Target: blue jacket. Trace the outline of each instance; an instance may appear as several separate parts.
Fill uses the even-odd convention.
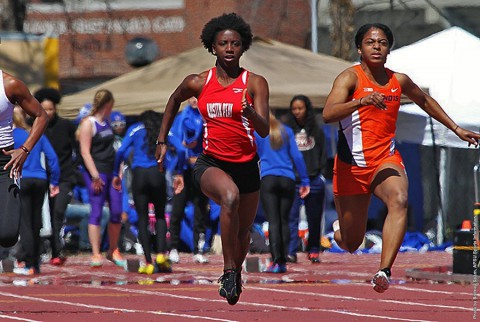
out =
[[[183,167],[177,163],[183,157],[177,158],[169,154],[168,157],[172,162],[171,167],[179,170],[180,166],[184,170],[191,165],[186,161],[191,157],[200,155],[203,150],[202,142],[203,128],[203,120],[200,113],[197,108],[193,108],[188,104],[175,118],[169,133],[169,143],[175,141],[178,145],[178,141],[184,149],[180,150],[177,149],[177,156],[180,151],[184,153],[183,159],[185,159]],[[184,146],[183,143],[188,144],[194,141],[198,141],[195,147],[191,149]]]
[[[297,146],[294,134],[292,129],[284,125],[286,137],[282,146],[277,150],[272,150],[270,143],[270,135],[264,138],[260,137],[255,131],[255,136],[257,144],[257,152],[260,158],[260,162],[261,176],[262,178],[268,175],[287,177],[295,181],[295,177],[294,164],[300,176],[301,181],[300,186],[309,186],[310,183],[305,163],[302,155]]]
[[[45,158],[41,156],[44,152],[49,169],[50,175],[50,184],[57,186],[59,185],[60,173],[60,168],[58,158],[52,146],[46,136],[42,135],[39,140],[30,152],[23,166],[22,177],[27,178],[31,178],[48,179],[45,163]],[[27,131],[21,128],[16,128],[13,130],[14,142],[14,148],[17,149],[24,144],[29,134]]]
[[[143,124],[144,123],[138,122],[129,127],[120,147],[116,153],[113,176],[118,176],[119,167],[121,162],[130,154],[129,152],[133,150],[133,156],[131,166],[132,170],[138,167],[143,168],[149,168],[158,166],[155,156],[148,153],[148,148],[145,144],[146,136],[147,133]],[[180,144],[180,149],[183,149],[181,143],[176,142],[173,144],[177,145]],[[185,159],[182,159],[178,162],[183,165]],[[170,138],[168,138],[168,143],[171,144]],[[185,153],[181,153],[182,157]]]
[[[196,146],[192,149],[186,148],[187,158],[193,156],[197,156],[202,153],[203,149],[202,143],[203,135],[203,119],[198,109],[199,108],[192,108],[191,106],[187,106],[182,112],[183,116],[183,121],[181,124],[179,136],[184,143],[189,144],[196,140],[197,142]]]

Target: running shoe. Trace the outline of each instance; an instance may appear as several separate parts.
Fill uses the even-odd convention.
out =
[[[284,273],[287,271],[286,268],[286,264],[273,263],[273,261],[267,268],[265,272],[270,273]]]
[[[220,284],[219,289],[219,295],[227,299],[227,302],[231,305],[235,305],[238,301],[238,296],[239,298],[237,283],[237,271],[234,269],[226,269],[223,274],[218,280]]]
[[[90,266],[93,268],[97,268],[102,266],[103,264],[103,259],[101,255],[93,255],[91,258]]]
[[[155,266],[153,264],[149,263],[147,264],[141,265],[138,269],[138,273],[143,274],[151,275],[152,274],[155,272]]]
[[[388,274],[382,270],[379,270],[374,276],[371,283],[372,283],[373,287],[373,288],[376,292],[381,293],[385,292],[389,287],[390,283],[390,276],[386,275]]]
[[[123,258],[118,249],[116,249],[111,253],[107,254],[106,258],[113,263],[118,266],[125,267],[126,263],[125,259]]]
[[[55,257],[51,259],[50,260],[50,264],[56,266],[62,266],[66,261],[66,257]]]
[[[309,253],[308,255],[308,259],[310,260],[312,264],[316,264],[320,263],[319,254],[320,253]]]
[[[297,256],[295,255],[287,255],[287,259],[286,257],[287,262],[293,263],[297,263]]]
[[[172,263],[168,256],[163,254],[158,254],[156,258],[156,260],[157,272],[162,273],[171,273],[172,271]]]
[[[169,257],[172,263],[177,263],[175,264],[179,263],[179,254],[177,250],[178,249],[172,249],[169,254]]]
[[[205,264],[209,262],[208,258],[202,254],[195,254],[193,257],[194,262],[202,264]]]
[[[18,275],[21,275],[30,276],[40,272],[36,272],[36,270],[32,267],[15,267],[12,272]]]
[[[237,271],[236,285],[236,289],[237,295],[229,299],[227,299],[227,301],[230,305],[234,305],[238,302],[240,295],[242,292],[242,287],[241,271]]]

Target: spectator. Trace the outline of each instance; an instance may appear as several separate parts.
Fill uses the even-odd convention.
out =
[[[121,181],[118,170],[121,162],[125,159],[126,153],[132,146],[133,150],[132,167],[132,190],[135,207],[138,214],[138,223],[139,239],[143,249],[146,263],[139,267],[139,273],[146,274],[151,274],[156,271],[165,272],[171,271],[171,265],[166,252],[166,239],[167,227],[165,219],[166,189],[165,175],[159,169],[155,157],[155,143],[159,126],[161,122],[161,115],[153,111],[149,110],[144,112],[140,115],[140,122],[131,126],[128,131],[128,135],[125,138],[116,154],[113,175],[113,184],[116,189],[121,189]],[[149,203],[153,203],[155,211],[155,236],[157,256],[154,265],[152,259],[152,249],[150,243],[151,238],[149,230]]]
[[[119,175],[121,179],[122,207],[122,227],[120,235],[119,246],[120,250],[124,248],[124,240],[128,230],[131,230],[131,224],[137,224],[138,217],[134,205],[131,187],[132,176],[131,169],[131,149],[125,153],[125,159],[121,164],[121,168],[119,172]],[[117,152],[121,145],[126,132],[126,118],[120,111],[113,111],[110,115],[110,124],[115,135],[114,148]]]
[[[58,158],[60,166],[60,174],[59,193],[55,196],[49,198],[50,217],[52,229],[52,234],[50,238],[50,243],[52,251],[52,257],[50,261],[51,265],[63,265],[66,259],[63,249],[64,246],[63,235],[65,223],[65,214],[67,207],[71,200],[73,187],[76,183],[76,176],[73,157],[76,149],[75,136],[76,126],[71,121],[58,116],[57,111],[57,104],[59,104],[61,99],[61,95],[59,91],[53,88],[42,88],[34,93],[35,98],[39,101],[49,117],[49,122],[45,134],[52,146]]]
[[[268,224],[269,247],[272,257],[272,261],[265,271],[271,273],[282,273],[286,272],[286,261],[288,253],[290,236],[289,221],[289,215],[295,196],[295,179],[294,164],[301,180],[299,184],[299,197],[303,199],[308,195],[310,189],[309,184],[309,179],[304,161],[302,155],[298,149],[293,130],[283,124],[270,113],[270,135],[264,138],[255,133],[257,144],[258,153],[260,158],[261,182],[260,197]]]
[[[109,124],[108,119],[114,104],[114,98],[110,91],[101,88],[95,94],[90,115],[82,120],[79,126],[79,136],[80,150],[84,168],[83,176],[85,184],[89,191],[89,200],[91,207],[88,230],[92,250],[91,267],[99,267],[103,265],[103,258],[101,254],[101,233],[100,224],[104,202],[108,200],[110,211],[110,220],[107,227],[109,240],[109,247],[106,258],[119,266],[124,266],[125,262],[118,249],[118,243],[121,227],[121,215],[122,211],[121,192],[112,185],[114,161],[115,157],[114,142],[114,133]]]
[[[40,230],[42,227],[42,208],[45,198],[45,193],[49,187],[51,197],[55,197],[59,192],[60,169],[58,159],[53,148],[48,140],[43,134],[37,144],[30,151],[29,156],[24,163],[21,184],[20,195],[21,209],[20,232],[20,249],[21,257],[17,255],[17,259],[25,262],[25,266],[15,268],[14,273],[22,275],[31,275],[40,273],[40,261],[41,245]],[[13,130],[14,144],[15,148],[22,146],[29,134],[29,128],[25,120],[25,112],[19,107],[15,107],[13,116],[15,129]],[[50,187],[45,164],[45,158],[49,166],[50,172]]]
[[[291,262],[296,262],[299,243],[298,229],[301,205],[304,205],[308,227],[308,236],[307,245],[308,259],[313,263],[319,263],[320,242],[321,234],[321,222],[324,209],[325,195],[325,180],[322,173],[325,169],[326,165],[326,152],[325,135],[316,121],[312,105],[310,99],[303,95],[298,95],[293,97],[290,103],[290,112],[287,119],[286,124],[293,129],[298,148],[302,154],[307,168],[307,172],[310,180],[310,192],[308,196],[302,199],[299,194],[301,180],[297,173],[297,190],[296,195],[290,215],[290,227],[291,235],[288,259]]]
[[[189,104],[183,110],[175,119],[174,123],[168,137],[175,136],[181,138],[186,154],[186,158],[185,166],[183,170],[184,188],[180,193],[173,195],[172,202],[172,211],[170,221],[170,243],[171,245],[170,258],[175,264],[179,262],[178,248],[179,244],[181,222],[185,215],[185,210],[188,200],[192,202],[194,211],[193,234],[193,261],[199,263],[208,263],[208,258],[203,254],[206,235],[206,225],[208,218],[208,199],[193,182],[193,168],[198,156],[203,150],[201,142],[203,131],[203,123],[202,118],[198,110],[197,99],[193,97],[188,100]],[[181,173],[176,175],[182,175]]]

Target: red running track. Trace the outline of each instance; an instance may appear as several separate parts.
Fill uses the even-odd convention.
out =
[[[42,274],[33,277],[17,276],[12,273],[0,273],[0,321],[7,321],[159,321],[373,321],[468,321],[475,317],[477,304],[473,297],[473,286],[457,284],[409,280],[405,275],[406,269],[452,265],[452,255],[444,252],[400,253],[392,272],[392,285],[386,293],[378,294],[371,288],[370,279],[378,268],[379,254],[365,254],[359,255],[323,253],[320,264],[311,264],[303,254],[299,254],[299,264],[289,264],[285,274],[243,273],[245,290],[236,306],[230,306],[218,294],[217,280],[222,270],[222,256],[210,256],[210,264],[197,264],[192,262],[191,254],[181,254],[181,263],[174,266],[172,274],[141,275],[127,272],[109,262],[99,269],[90,269],[87,255],[71,256],[63,267],[56,267],[46,264],[42,265]],[[269,256],[263,255],[259,259],[264,260]]]

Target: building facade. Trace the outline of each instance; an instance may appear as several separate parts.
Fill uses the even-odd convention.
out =
[[[350,18],[341,15],[332,17],[331,1],[306,0],[146,0],[31,0],[27,7],[23,31],[38,34],[59,38],[59,81],[62,92],[71,93],[94,85],[132,70],[125,55],[127,47],[141,47],[142,43],[134,43],[140,37],[149,40],[157,52],[153,59],[161,59],[201,45],[199,37],[203,26],[209,19],[223,13],[236,12],[249,23],[255,36],[265,37],[309,49],[311,48],[311,4],[316,1],[317,6],[317,40],[319,52],[330,54],[334,51],[332,37],[336,21]],[[344,0],[336,3],[345,6],[352,6],[354,14],[346,30],[350,35],[344,38],[347,43],[342,50],[350,53],[345,59],[355,60],[357,56],[353,41],[349,42],[358,26],[368,22],[381,22],[390,26],[396,37],[396,48],[412,43],[453,25],[459,26],[480,37],[480,2],[476,0],[451,1],[447,0],[401,0]],[[145,48],[140,48],[135,52],[140,56]]]

